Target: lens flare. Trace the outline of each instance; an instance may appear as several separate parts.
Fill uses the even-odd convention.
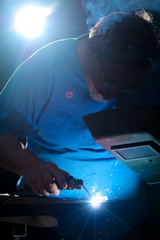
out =
[[[101,194],[99,192],[97,193],[92,197],[91,201],[92,207],[96,209],[100,207],[101,202],[104,202],[108,200],[108,197],[106,196],[99,195]]]
[[[18,11],[18,12],[16,16],[15,23],[15,27],[17,31],[23,35],[28,38],[33,38],[41,34],[45,23],[45,18],[51,13],[51,9],[37,6],[27,6]]]

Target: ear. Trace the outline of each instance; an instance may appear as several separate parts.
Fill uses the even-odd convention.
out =
[[[97,49],[97,40],[95,37],[94,39],[90,38],[88,40],[88,45],[89,49],[93,51]]]
[[[93,59],[97,59],[98,53],[98,47],[97,40],[95,39],[90,39],[88,40],[87,49],[87,53],[88,57],[92,59],[93,61]]]

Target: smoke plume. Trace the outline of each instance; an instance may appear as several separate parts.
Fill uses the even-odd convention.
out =
[[[87,24],[89,29],[102,17],[116,11],[137,11],[143,9],[153,12],[160,12],[160,0],[81,0],[82,7],[84,8],[87,18]]]

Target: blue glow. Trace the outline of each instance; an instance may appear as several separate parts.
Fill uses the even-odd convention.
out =
[[[57,155],[59,154],[54,155],[54,159],[55,163],[60,167],[58,168],[64,169],[69,172],[73,176],[84,180],[84,184],[87,189],[93,197],[98,191],[102,196],[107,196],[110,201],[120,200],[121,201],[125,200],[126,201],[135,198],[141,186],[139,183],[139,177],[132,171],[126,166],[115,158],[111,159],[103,160],[83,161],[75,159],[74,160],[70,159],[69,153],[67,153],[69,157],[61,162],[62,156]],[[57,198],[81,200],[90,200],[90,196],[87,193],[83,187],[82,190],[75,189],[74,191],[64,190],[60,191],[60,195],[55,197]],[[106,151],[106,159],[108,153]]]

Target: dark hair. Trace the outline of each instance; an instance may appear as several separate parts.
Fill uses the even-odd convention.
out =
[[[89,39],[97,39],[100,60],[103,61],[108,60],[113,61],[119,65],[119,66],[123,71],[125,68],[125,73],[128,73],[131,78],[129,79],[130,83],[138,80],[141,75],[151,66],[153,62],[156,57],[158,49],[160,45],[159,37],[159,33],[153,24],[153,20],[151,14],[142,9],[141,11],[133,13],[123,12],[116,12],[102,18],[90,31]],[[128,78],[122,80],[128,82]]]

